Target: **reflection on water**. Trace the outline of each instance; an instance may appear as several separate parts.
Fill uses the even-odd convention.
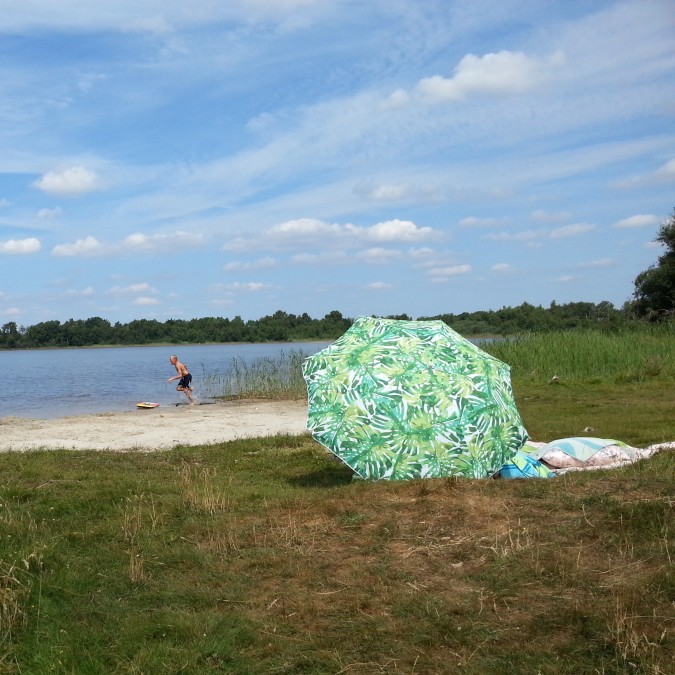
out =
[[[175,390],[177,382],[167,383],[168,378],[176,374],[168,359],[174,353],[188,366],[193,375],[193,385],[196,397],[203,401],[220,392],[209,391],[209,384],[225,378],[234,360],[248,364],[263,358],[278,358],[293,351],[309,355],[323,348],[328,342],[200,345],[40,350],[0,351],[0,368],[8,388],[0,406],[0,417],[14,416],[44,419],[77,414],[134,410],[137,401],[156,401],[162,406],[186,401],[185,395]]]

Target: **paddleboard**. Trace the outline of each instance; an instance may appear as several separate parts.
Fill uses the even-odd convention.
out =
[[[139,402],[135,405],[139,408],[143,408],[146,409],[151,408],[155,408],[159,406],[159,403],[153,402]]]

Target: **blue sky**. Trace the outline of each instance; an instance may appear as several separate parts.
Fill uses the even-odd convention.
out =
[[[662,249],[652,241],[675,205],[675,15],[672,0],[594,1],[499,0],[229,0],[189,3],[172,0],[21,0],[0,0],[0,324],[101,317],[114,321],[222,316],[256,319],[279,310],[319,318],[334,309],[349,317],[406,313],[416,317],[519,305],[608,300],[618,306],[631,297],[635,276],[656,261]]]

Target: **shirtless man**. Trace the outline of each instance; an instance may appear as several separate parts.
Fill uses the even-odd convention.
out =
[[[179,380],[178,386],[176,388],[177,391],[183,391],[186,395],[190,403],[194,405],[194,400],[192,397],[190,384],[192,380],[192,376],[189,371],[186,365],[179,361],[176,355],[172,355],[170,358],[170,362],[175,368],[178,374],[168,379],[168,382]]]

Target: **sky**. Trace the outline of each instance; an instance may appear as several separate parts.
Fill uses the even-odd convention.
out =
[[[0,0],[0,325],[99,317],[115,322],[220,317],[255,319],[281,311],[319,318],[336,309],[346,316],[407,314],[415,318],[531,304],[608,301],[619,307],[632,296],[636,274],[655,264],[663,251],[654,239],[675,205],[675,4],[670,0],[213,0],[119,0],[104,2],[85,0]]]

